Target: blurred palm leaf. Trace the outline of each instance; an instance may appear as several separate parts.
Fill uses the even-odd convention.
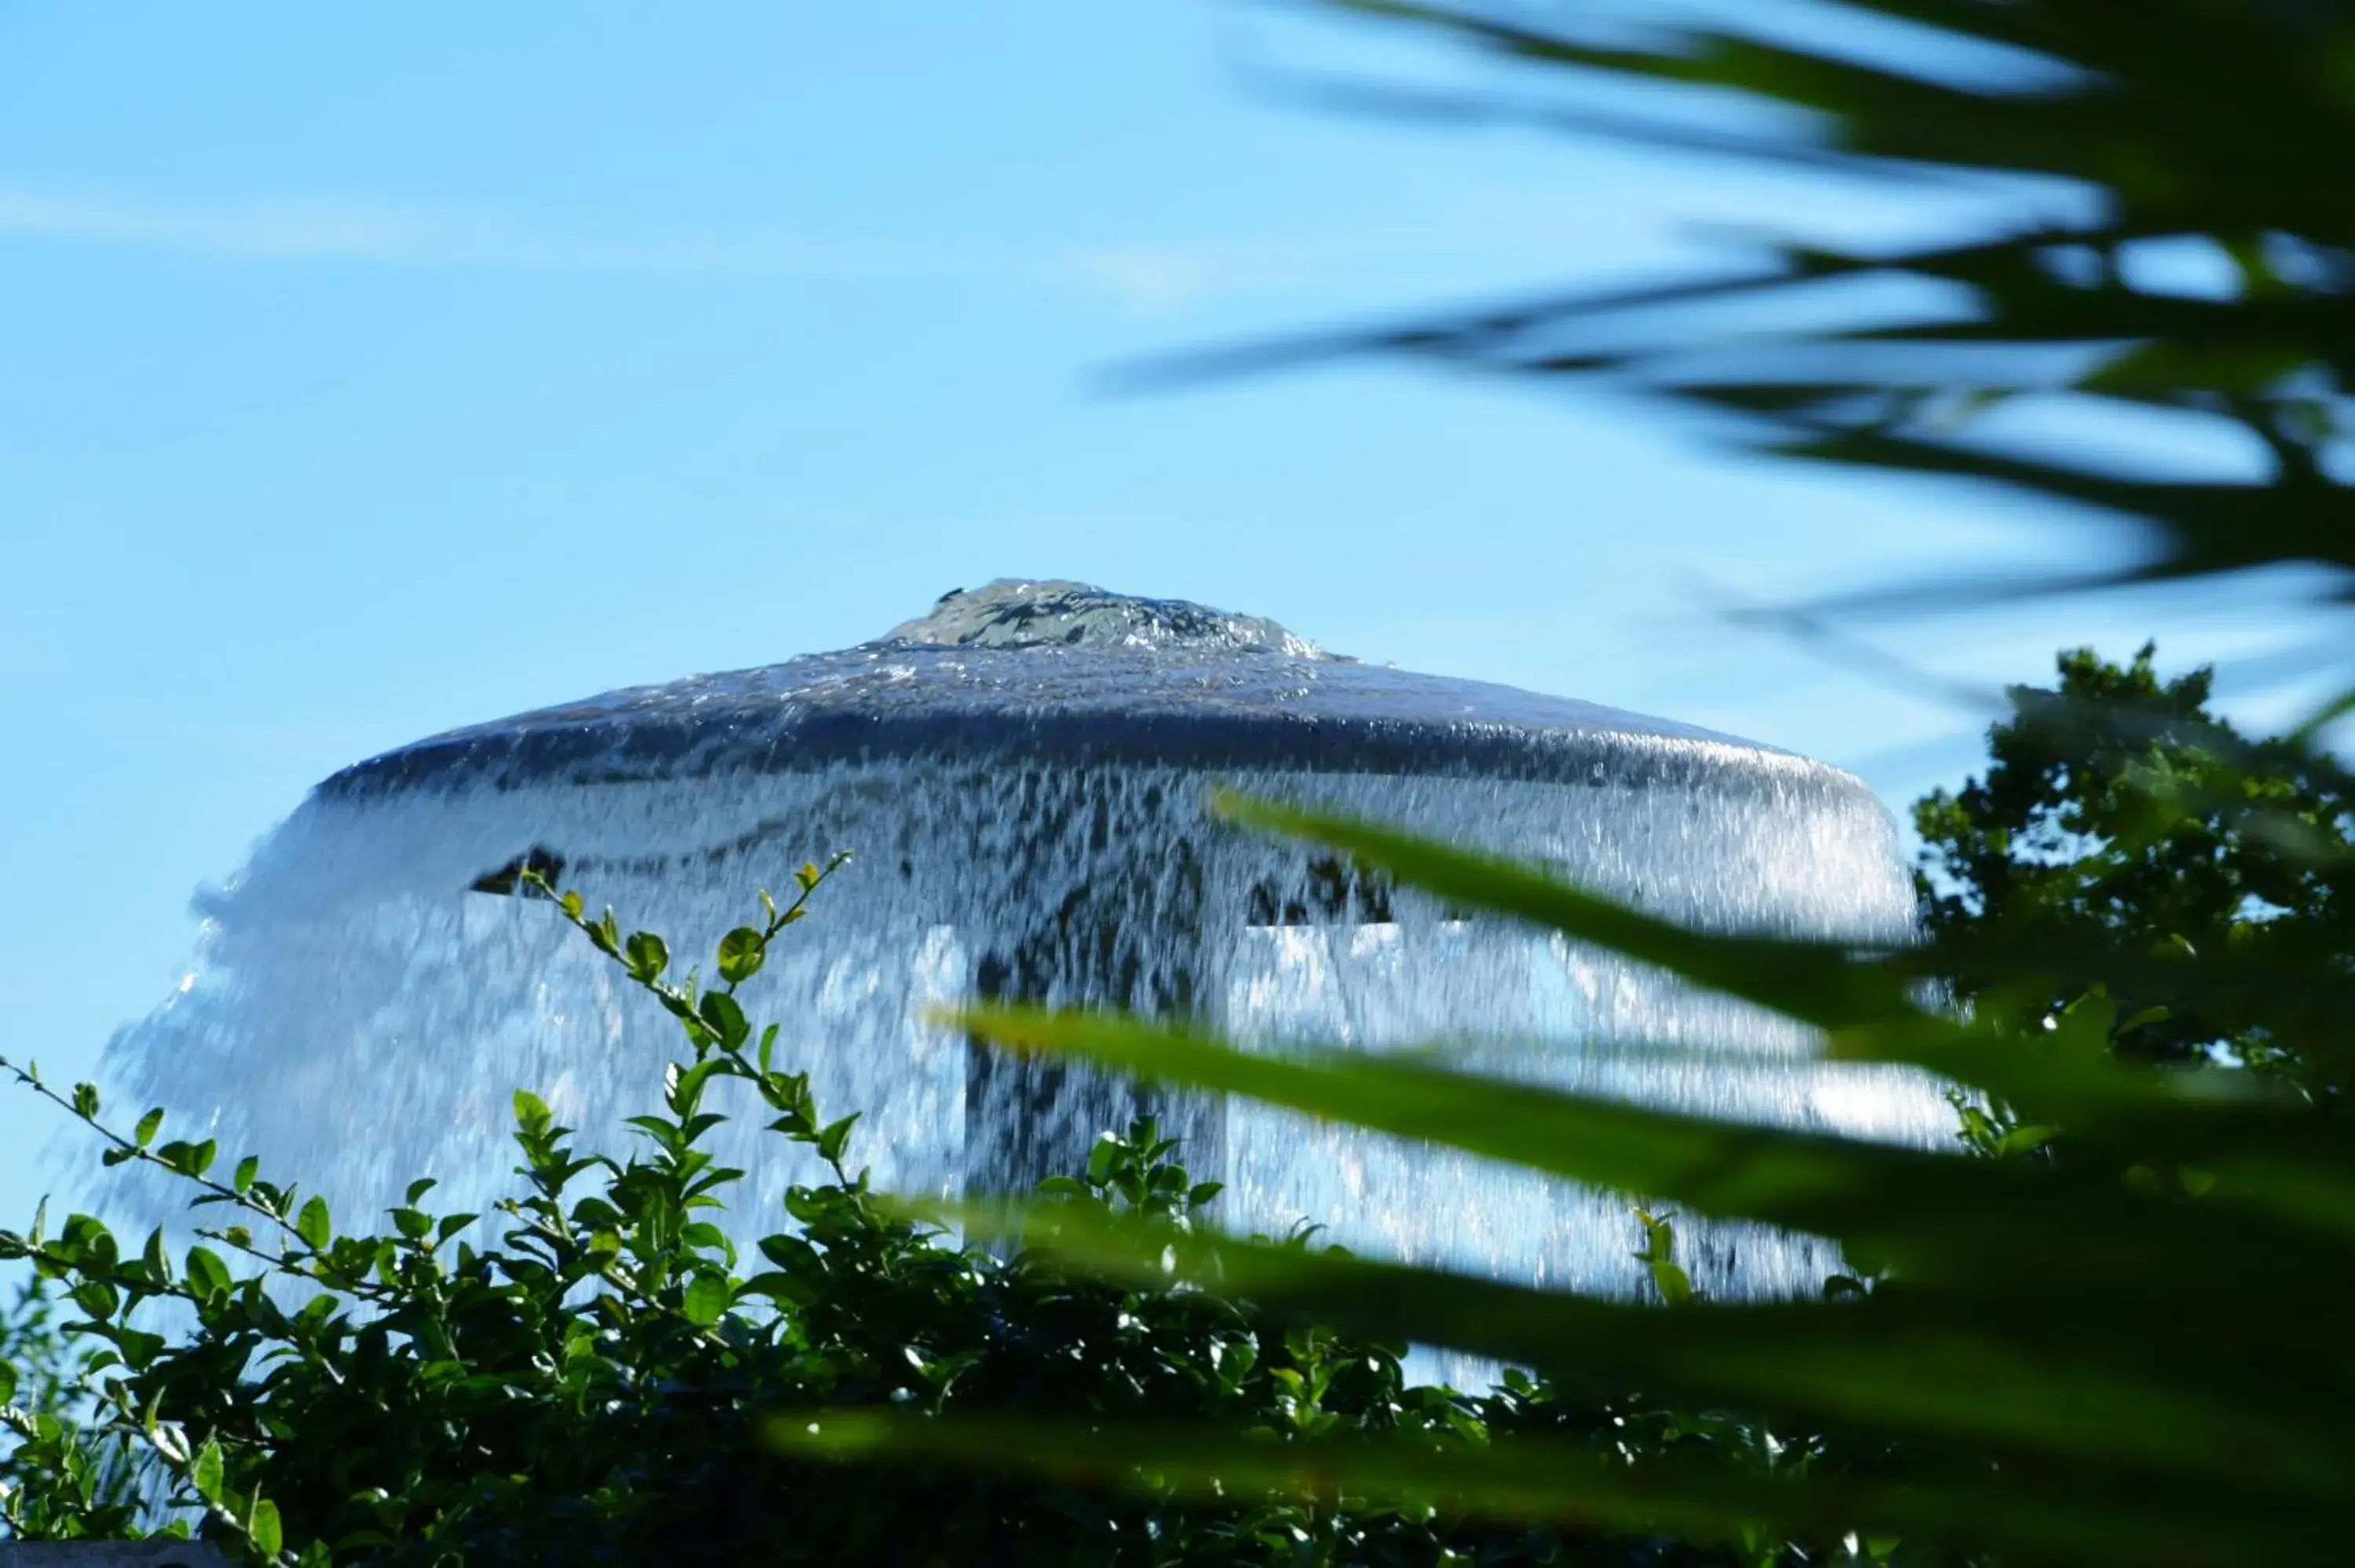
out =
[[[2355,1398],[2355,1345],[2340,1283],[2355,1277],[2355,1148],[2341,1108],[2355,1075],[2355,985],[2344,962],[2268,969],[2233,954],[2045,949],[1971,980],[2086,993],[2040,1038],[1948,1014],[1923,996],[1935,956],[1688,931],[1546,876],[1362,823],[1229,800],[1246,824],[1315,840],[1462,906],[1545,927],[1816,1027],[1838,1059],[1935,1072],[2062,1138],[2051,1150],[1986,1160],[1684,1118],[1473,1076],[1431,1062],[1323,1051],[1276,1059],[1188,1031],[1102,1017],[984,1011],[964,1023],[1005,1048],[1051,1052],[1454,1148],[1704,1213],[1829,1235],[1869,1275],[1834,1301],[1641,1306],[1088,1214],[1057,1202],[964,1215],[1094,1270],[1230,1293],[1369,1334],[1481,1352],[1605,1397],[1647,1391],[1785,1427],[1860,1431],[1885,1458],[1863,1472],[1760,1475],[1710,1463],[1619,1466],[1517,1441],[1472,1451],[1179,1432],[824,1418],[779,1440],[835,1457],[902,1454],[1236,1497],[1262,1489],[1412,1499],[1507,1518],[1596,1520],[1721,1541],[1857,1531],[1902,1536],[1926,1555],[1991,1549],[2009,1562],[2252,1564],[2337,1560],[2355,1535],[2355,1452],[2339,1431]],[[2355,0],[1764,0],[1723,24],[1590,1],[1318,0],[1319,5],[1433,30],[1506,61],[1540,91],[1535,115],[1577,130],[1863,175],[1935,175],[1988,196],[1969,232],[1879,249],[1779,242],[1720,277],[1613,292],[1576,291],[1192,360],[1184,374],[1378,351],[1542,380],[1599,378],[1743,421],[1762,450],[1810,461],[1964,480],[2145,525],[2143,558],[2090,577],[2016,581],[2007,591],[2195,578],[2298,561],[2322,567],[2330,597],[2355,598],[2347,385],[2355,359]],[[2105,981],[2131,995],[2191,996],[2296,1038],[2323,1087],[2301,1097],[2229,1074],[2150,1074],[2121,1066]],[[2008,446],[2042,410],[2100,413],[2158,450],[2190,421],[2237,433],[2256,467],[2183,481]],[[1624,112],[1628,84],[1657,91],[1653,112]],[[1595,83],[1615,89],[1604,109],[1576,101]]]
[[[2148,551],[2118,571],[2012,583],[1990,593],[2198,577],[2292,561],[2321,566],[2332,597],[2355,597],[2355,515],[2348,508],[2348,375],[2355,364],[2355,5],[2339,0],[1837,0],[1802,6],[1761,0],[1731,24],[1664,20],[1592,0],[1534,5],[1451,0],[1319,0],[1320,6],[1427,28],[1511,63],[1555,117],[1577,131],[1776,159],[1860,175],[1901,170],[1953,176],[1990,197],[1966,235],[1874,250],[1783,242],[1730,273],[1690,282],[1609,292],[1577,291],[1182,362],[1164,369],[1188,375],[1352,352],[1396,353],[1523,377],[1604,377],[1747,421],[1757,449],[1788,458],[1973,481],[2147,525]],[[2122,416],[2153,453],[2179,446],[2187,418],[2238,432],[2261,474],[2183,482],[2090,467],[1979,439],[1979,414],[2000,405],[2031,416],[2038,408]],[[1656,89],[1656,114],[1578,112],[1582,89]],[[1765,110],[1774,128],[1727,130]]]
[[[2355,1266],[2355,1149],[2334,1109],[2232,1075],[2157,1074],[2123,1065],[2107,1050],[2118,1022],[2096,994],[2039,1041],[1946,1014],[1922,996],[1908,954],[1685,930],[1545,876],[1365,823],[1229,798],[1228,815],[1326,844],[1447,899],[1603,945],[1824,1029],[1836,1057],[1929,1068],[2068,1130],[2068,1157],[1986,1160],[1684,1117],[1458,1072],[1427,1054],[1255,1053],[1188,1029],[1102,1015],[980,1008],[960,1022],[1004,1049],[1052,1052],[1198,1089],[1234,1094],[1719,1216],[1827,1234],[1879,1278],[1838,1300],[1654,1306],[1606,1301],[1289,1245],[1210,1235],[1050,1202],[957,1211],[964,1224],[1141,1286],[1206,1287],[1377,1339],[1441,1344],[1521,1366],[1603,1398],[1644,1393],[1742,1413],[1777,1430],[1861,1430],[1899,1457],[1872,1473],[1762,1477],[1722,1464],[1614,1467],[1518,1440],[1468,1455],[1378,1444],[1253,1441],[1194,1433],[824,1420],[781,1436],[794,1449],[846,1459],[882,1452],[1232,1496],[1290,1486],[1531,1520],[1595,1520],[1731,1540],[1740,1526],[1790,1533],[1855,1529],[2039,1562],[2269,1563],[2327,1552],[2355,1527],[2355,1454],[2338,1436],[2355,1383],[2355,1343],[2336,1304]],[[2216,980],[2270,1006],[2263,983],[2225,969]]]
[[[1582,1529],[1740,1542],[1762,1528],[1795,1539],[1835,1540],[1850,1531],[1904,1541],[1985,1540],[2037,1562],[2057,1548],[2069,1563],[2303,1562],[2328,1534],[2312,1510],[2279,1497],[2243,1504],[2179,1491],[2152,1494],[2126,1480],[2090,1493],[2034,1476],[2017,1478],[1961,1466],[1933,1485],[1914,1475],[1823,1477],[1745,1473],[1709,1460],[1672,1457],[1636,1469],[1615,1454],[1541,1440],[1508,1439],[1478,1447],[1365,1440],[1239,1441],[1231,1433],[1120,1425],[1095,1427],[1023,1419],[942,1420],[847,1410],[776,1423],[771,1441],[786,1451],[837,1462],[925,1460],[1022,1472],[1063,1482],[1136,1488],[1230,1504],[1256,1496],[1316,1499],[1337,1507],[1449,1508],[1488,1519],[1573,1524]]]

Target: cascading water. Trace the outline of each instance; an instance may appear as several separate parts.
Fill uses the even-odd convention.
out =
[[[919,1194],[1014,1187],[1080,1162],[1092,1138],[1151,1101],[1131,1087],[989,1055],[928,1020],[937,1006],[974,993],[1188,1015],[1274,1051],[1303,1038],[1369,1050],[1438,1044],[1477,1069],[1681,1109],[1924,1143],[1948,1135],[1951,1113],[1920,1079],[1816,1062],[1803,1032],[1619,959],[1365,882],[1311,851],[1216,827],[1201,810],[1214,782],[1316,804],[1552,864],[1586,884],[1704,927],[1902,940],[1913,912],[1887,814],[1854,779],[1807,759],[1686,726],[1505,688],[1405,673],[1331,656],[1270,622],[1060,583],[1000,583],[958,595],[874,643],[759,670],[631,690],[434,738],[351,768],[323,783],[207,908],[201,960],[179,996],[110,1045],[106,1072],[119,1097],[161,1105],[355,1214],[393,1202],[407,1178],[432,1173],[460,1202],[498,1190],[513,1088],[538,1090],[564,1121],[617,1150],[677,1039],[672,1025],[536,899],[497,895],[531,856],[628,925],[665,933],[682,966],[752,913],[755,890],[840,847],[857,853],[748,992],[754,1016],[783,1023],[779,1057],[807,1066],[825,1113],[865,1112],[855,1150],[882,1187]],[[1198,1177],[1222,1176],[1227,1224],[1275,1231],[1307,1217],[1359,1248],[1593,1291],[1635,1288],[1623,1202],[1256,1106],[1160,1103]],[[1810,1239],[1696,1226],[1688,1260],[1703,1287],[1732,1296],[1812,1290],[1835,1260]],[[722,1160],[751,1171],[739,1224],[774,1228],[778,1193],[817,1172],[749,1115],[721,1132]]]

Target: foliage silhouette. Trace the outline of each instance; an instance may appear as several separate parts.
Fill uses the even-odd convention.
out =
[[[2319,744],[2345,698],[2277,741],[2247,742],[2204,714],[2205,687],[2083,662],[2064,668],[2061,701],[2018,709],[1986,786],[1927,808],[1940,942],[1891,952],[1681,930],[1545,876],[1380,827],[1255,800],[1226,804],[1240,824],[1304,838],[1433,895],[1616,950],[1820,1029],[1833,1057],[1933,1071],[1966,1088],[1968,1160],[1674,1118],[1337,1052],[1273,1065],[1215,1039],[1118,1019],[980,1011],[966,1022],[1008,1049],[1050,1051],[1447,1144],[1711,1213],[1805,1227],[1840,1240],[1861,1275],[1826,1301],[1646,1310],[1374,1262],[1299,1256],[1208,1236],[1173,1253],[1105,1225],[1062,1241],[1073,1258],[1128,1279],[1170,1268],[1354,1329],[1485,1351],[1599,1393],[1636,1383],[1772,1425],[1844,1423],[1887,1444],[1887,1466],[1765,1486],[1708,1467],[1624,1483],[1496,1446],[1425,1478],[1500,1518],[1645,1510],[1705,1540],[1775,1535],[1838,1520],[1900,1557],[1991,1550],[2008,1563],[2264,1564],[2335,1557],[2355,1524],[2355,1459],[2329,1430],[2354,1392],[2335,1282],[2355,1268],[2355,1148],[2343,1121],[2355,1013],[2341,896],[2350,830],[2344,770]],[[1453,0],[1328,0],[1318,7],[1419,26],[1501,58],[1532,89],[1533,118],[1607,134],[1851,174],[1943,179],[1987,198],[1963,233],[1872,250],[1787,240],[1720,277],[1615,291],[1576,291],[1163,366],[1162,376],[1231,372],[1338,354],[1392,353],[1540,381],[1594,380],[1734,418],[1770,455],[1977,484],[2137,532],[2141,558],[2101,572],[1887,588],[1837,603],[1919,609],[2007,593],[2190,581],[2300,564],[2324,599],[2355,597],[2346,381],[2355,353],[2355,7],[2341,0],[1838,0],[1657,17],[1582,0],[1539,7]],[[2020,449],[2044,414],[2098,414],[2155,450],[2197,425],[2234,433],[2263,471],[2186,480]],[[1074,1444],[1056,1431],[1029,1433],[1040,1470],[1176,1465],[1199,1487],[1266,1471],[1267,1458],[1215,1440]],[[881,1451],[1006,1460],[1007,1435],[939,1422],[918,1431],[868,1414],[790,1440],[849,1457]],[[1338,1485],[1400,1486],[1395,1459],[1342,1447],[1281,1460]],[[1582,111],[1577,90],[1597,82],[1659,88],[1651,119]],[[2041,874],[2024,833],[2073,818],[2092,842],[2052,846],[2068,871]],[[2152,1071],[2214,1044],[2277,1073]],[[1922,987],[1938,977],[1976,1000],[1957,1017]],[[1521,108],[1492,99],[1411,106],[1485,113]],[[2220,277],[2187,284],[2186,256]]]
[[[1316,0],[1308,8],[1415,28],[1502,63],[1504,80],[1483,97],[1341,91],[1394,111],[1522,120],[1639,143],[1952,191],[1974,199],[1934,239],[1873,249],[1773,240],[1714,276],[1620,290],[1576,289],[1173,361],[1143,371],[1143,381],[1250,370],[1340,355],[1386,353],[1539,381],[1593,379],[1737,419],[1752,450],[1795,460],[1969,482],[2107,524],[2139,523],[2140,560],[2077,576],[1989,574],[1981,592],[2009,593],[2198,578],[2299,562],[2318,568],[2324,599],[2355,598],[2355,527],[2348,504],[2348,380],[2355,352],[2355,13],[2346,0],[1826,0],[1692,7],[1662,16],[1595,0],[1533,6],[1496,0]],[[2012,437],[2054,408],[2101,417],[2158,451],[2199,424],[2235,435],[2259,473],[2183,482],[2056,458],[1988,436],[1985,418],[2000,409]],[[1881,606],[1945,607],[1976,597],[1951,580],[1862,595]]]

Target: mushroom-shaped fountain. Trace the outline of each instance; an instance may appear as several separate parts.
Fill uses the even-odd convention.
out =
[[[218,1138],[345,1202],[379,1207],[416,1173],[478,1184],[497,1170],[511,1090],[538,1089],[565,1122],[618,1144],[672,1027],[533,900],[508,896],[532,864],[693,955],[749,915],[756,890],[841,847],[856,853],[756,982],[753,1013],[783,1022],[780,1055],[809,1067],[822,1110],[864,1112],[857,1153],[881,1185],[914,1192],[1017,1188],[1081,1163],[1095,1134],[1150,1107],[1183,1138],[1195,1175],[1227,1181],[1227,1223],[1275,1230],[1305,1217],[1367,1249],[1599,1291],[1634,1288],[1627,1218],[1614,1200],[1261,1107],[1170,1099],[1078,1071],[993,1056],[932,1021],[938,1005],[972,994],[1192,1016],[1273,1051],[1302,1038],[1369,1050],[1440,1044],[1479,1069],[1693,1110],[1915,1141],[1943,1136],[1951,1116],[1925,1084],[1821,1064],[1799,1031],[1608,956],[1363,880],[1317,852],[1221,828],[1203,812],[1214,784],[1315,803],[1543,863],[1661,913],[1710,927],[1891,940],[1910,929],[1913,901],[1886,812],[1855,779],[1816,761],[1729,736],[1569,700],[1334,657],[1270,621],[1061,582],[1002,581],[955,594],[874,642],[761,669],[626,690],[434,737],[349,768],[324,782],[208,907],[202,959],[179,996],[110,1047],[109,1074],[126,1094],[213,1118]],[[1811,1288],[1832,1260],[1808,1239],[1700,1229],[1691,1263],[1700,1283],[1732,1295]],[[762,1198],[813,1172],[751,1117],[721,1134]]]

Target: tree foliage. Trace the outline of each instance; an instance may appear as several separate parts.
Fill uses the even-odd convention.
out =
[[[2013,687],[2009,715],[1990,729],[1987,769],[1955,791],[1935,790],[1913,813],[1923,844],[1921,881],[1929,935],[1977,1004],[2007,1008],[2022,1023],[2039,1021],[2070,1000],[2067,970],[2025,979],[2037,957],[2129,948],[2217,955],[2282,971],[2342,972],[2355,958],[2355,789],[2338,763],[2290,740],[2250,740],[2210,709],[2212,672],[2203,667],[2162,680],[2148,644],[2126,665],[2109,663],[2086,648],[2062,653],[2053,687]],[[2236,1011],[2216,994],[2188,995],[2157,965],[2118,991],[2129,1014],[2158,1009],[2125,1043],[2136,1054],[2165,1061],[2203,1059],[2221,1049],[2238,1061],[2300,1070],[2299,1035]]]

